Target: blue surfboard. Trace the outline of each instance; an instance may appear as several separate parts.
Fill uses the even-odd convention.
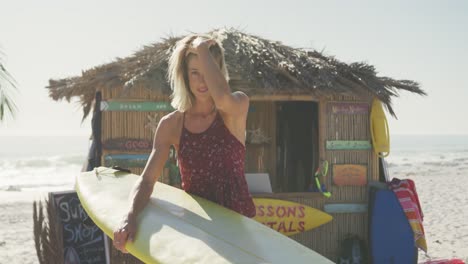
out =
[[[395,194],[390,190],[382,189],[371,187],[370,191],[369,222],[370,223],[369,236],[370,255],[372,263],[387,264],[410,264],[417,263],[417,249],[415,244],[413,232],[404,212]]]

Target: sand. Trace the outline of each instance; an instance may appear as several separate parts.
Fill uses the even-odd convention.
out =
[[[420,262],[432,259],[449,258],[460,258],[468,262],[468,226],[467,222],[468,212],[468,196],[467,192],[468,182],[468,169],[461,173],[449,176],[448,175],[442,176],[435,173],[427,173],[420,175],[400,176],[396,173],[394,176],[400,178],[409,178],[415,181],[424,216],[424,220],[423,224],[426,232],[426,238],[428,246],[428,257],[420,250],[419,258]]]
[[[9,191],[11,192],[0,191],[0,208],[1,212],[0,217],[0,263],[22,263],[26,264],[33,263],[38,263],[34,242],[33,229],[33,221],[32,217],[33,207],[32,202],[36,199],[40,199],[44,195],[40,193],[20,192]]]
[[[435,166],[431,169],[415,168],[411,170],[394,170],[390,169],[392,177],[413,179],[416,183],[416,187],[420,198],[424,214],[424,224],[429,251],[427,256],[421,251],[418,259],[422,262],[430,259],[449,258],[460,258],[468,262],[468,227],[467,223],[468,211],[468,196],[467,192],[468,180],[468,167],[459,166],[449,169]],[[0,207],[2,212],[0,216],[0,263],[38,263],[33,239],[32,202],[44,197],[45,193],[34,192],[0,191]]]

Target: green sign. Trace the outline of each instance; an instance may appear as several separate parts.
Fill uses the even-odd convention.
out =
[[[368,150],[372,148],[370,141],[347,141],[337,140],[335,141],[327,141],[326,144],[326,149],[329,150]]]
[[[117,101],[102,101],[100,107],[100,111],[157,111],[168,112],[174,110],[169,102],[152,102],[148,101],[144,102]]]
[[[146,164],[149,157],[149,155],[131,154],[109,154],[111,155],[106,155],[104,158],[104,165],[107,167],[115,166],[119,166],[125,168],[141,168],[145,167]]]

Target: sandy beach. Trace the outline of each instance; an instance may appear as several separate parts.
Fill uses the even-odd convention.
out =
[[[437,259],[444,258],[459,258],[468,262],[468,227],[466,220],[468,209],[468,195],[465,188],[468,184],[468,164],[454,168],[440,166],[424,170],[420,167],[421,171],[418,174],[398,172],[393,174],[393,177],[414,179],[424,215],[424,225],[428,247],[428,256],[425,255],[423,251],[419,250],[419,261],[425,261],[431,258]]]
[[[468,196],[465,189],[468,184],[468,160],[459,162],[457,166],[450,167],[439,164],[424,168],[403,169],[399,166],[396,168],[390,164],[390,171],[393,177],[414,179],[422,205],[424,214],[424,224],[429,251],[427,256],[420,250],[419,262],[431,259],[450,258],[460,258],[468,261],[468,225],[466,225],[466,219],[468,208]],[[38,263],[34,245],[32,227],[32,202],[43,197],[45,193],[36,192],[0,191],[0,207],[2,211],[0,218],[0,255],[1,263]]]
[[[30,192],[0,191],[0,207],[1,211],[0,220],[0,263],[22,263],[26,264],[33,263],[38,263],[34,242],[33,229],[33,220],[32,216],[33,210],[33,201],[43,196],[43,194],[38,192]]]

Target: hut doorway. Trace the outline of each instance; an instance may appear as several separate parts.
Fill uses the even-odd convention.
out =
[[[277,163],[277,182],[280,192],[303,192],[308,190],[314,172],[319,160],[318,119],[318,103],[309,101],[305,102],[301,101],[295,101],[293,102],[278,102],[277,105]]]

